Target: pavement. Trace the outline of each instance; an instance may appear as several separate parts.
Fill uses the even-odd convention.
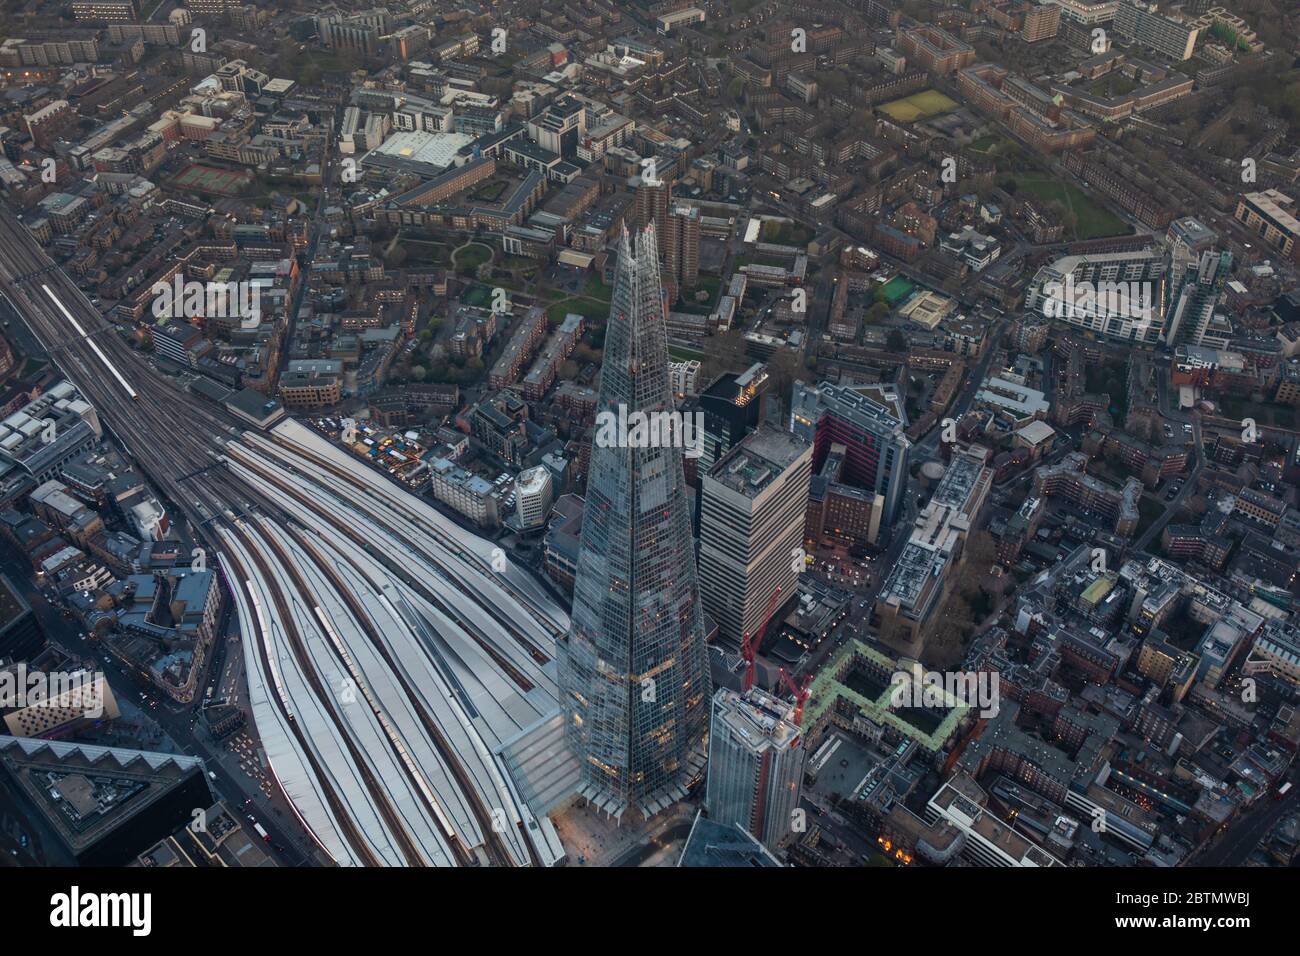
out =
[[[641,819],[618,821],[579,800],[566,808],[555,813],[551,817],[572,864],[580,866],[638,866],[675,865],[697,809],[693,804],[682,803],[648,821]]]

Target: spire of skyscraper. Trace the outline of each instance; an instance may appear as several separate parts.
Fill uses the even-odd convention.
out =
[[[599,391],[597,438],[592,449],[570,631],[559,650],[561,701],[569,743],[582,765],[581,795],[616,817],[631,808],[649,817],[685,795],[685,785],[702,771],[709,714],[710,685],[683,469],[681,417],[674,429],[625,427],[636,420],[669,421],[675,413],[669,382],[665,312],[654,227],[650,225],[632,241],[625,228],[621,236]]]

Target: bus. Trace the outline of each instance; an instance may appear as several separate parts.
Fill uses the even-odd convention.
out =
[[[1278,787],[1275,793],[1275,800],[1283,800],[1291,790],[1293,785],[1289,780]]]

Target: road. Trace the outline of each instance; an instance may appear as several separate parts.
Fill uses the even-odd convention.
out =
[[[1196,413],[1184,414],[1173,410],[1169,407],[1167,369],[1159,370],[1160,382],[1160,412],[1172,421],[1192,424],[1192,467],[1175,498],[1166,504],[1164,512],[1155,520],[1133,544],[1134,551],[1145,551],[1196,491],[1197,482],[1205,464],[1200,416]]]
[[[251,838],[258,839],[245,817],[249,809],[244,803],[250,798],[273,843],[287,848],[284,854],[271,853],[286,865],[307,865],[313,862],[301,846],[310,844],[309,838],[295,826],[287,827],[275,819],[283,813],[273,801],[267,799],[250,778],[229,769],[221,745],[196,732],[194,721],[199,709],[182,706],[171,701],[150,681],[125,667],[96,641],[83,641],[76,635],[76,627],[45,599],[45,595],[30,583],[30,570],[13,560],[2,560],[0,566],[31,607],[38,624],[50,643],[79,658],[94,656],[116,698],[129,700],[138,707],[171,739],[182,744],[183,752],[204,760],[205,772],[215,772],[218,779],[207,781],[216,798],[224,798],[231,810],[245,825]],[[159,702],[157,708],[150,708],[138,698],[142,691]]]
[[[1189,861],[1191,865],[1207,867],[1233,867],[1242,866],[1258,844],[1278,820],[1300,807],[1300,792],[1293,787],[1292,792],[1282,800],[1274,800],[1271,795],[1265,795],[1258,803],[1230,825],[1202,851]]]
[[[308,244],[300,260],[306,267],[299,274],[299,282],[287,311],[285,328],[283,332],[283,344],[276,379],[285,371],[289,362],[296,320],[310,282],[309,268],[314,259],[319,242],[325,228],[323,220],[325,206],[331,195],[330,186],[332,171],[332,150],[326,149],[322,158],[321,180],[322,184],[311,219]],[[328,126],[331,131],[337,128],[337,109]]]

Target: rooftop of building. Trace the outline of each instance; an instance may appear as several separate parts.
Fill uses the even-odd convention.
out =
[[[757,497],[801,457],[810,453],[810,448],[791,433],[764,423],[743,439],[710,469],[708,478],[748,498]]]

